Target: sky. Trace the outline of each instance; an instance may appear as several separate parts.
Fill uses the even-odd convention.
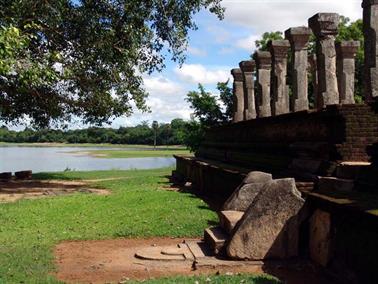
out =
[[[190,119],[191,110],[185,99],[187,93],[197,89],[199,83],[203,84],[208,91],[216,94],[216,82],[226,82],[230,77],[230,70],[238,66],[239,61],[248,59],[255,49],[254,41],[267,31],[284,31],[291,27],[307,25],[307,19],[319,12],[335,12],[348,17],[352,20],[362,18],[361,0],[288,0],[284,1],[276,0],[223,0],[222,4],[226,9],[224,21],[220,21],[213,15],[207,11],[203,11],[193,17],[199,29],[190,33],[187,60],[181,67],[170,61],[166,60],[166,68],[163,72],[144,77],[145,88],[150,93],[147,102],[151,109],[151,113],[141,113],[137,111],[130,117],[123,117],[115,119],[112,124],[113,127],[136,125],[142,121],[148,121],[169,122],[175,118]]]

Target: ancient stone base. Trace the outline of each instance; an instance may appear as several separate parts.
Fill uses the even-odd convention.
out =
[[[235,259],[263,260],[268,259],[286,259],[292,257],[298,256],[299,240],[300,211],[304,205],[304,201],[301,196],[300,192],[296,189],[294,179],[282,179],[269,182],[256,197],[240,221],[235,229],[226,249],[228,256]]]

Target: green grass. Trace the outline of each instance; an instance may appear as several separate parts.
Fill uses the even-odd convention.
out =
[[[22,200],[15,203],[0,204],[0,283],[59,283],[48,273],[54,270],[52,249],[54,245],[64,240],[85,240],[106,239],[128,237],[148,237],[159,236],[182,237],[195,237],[201,235],[204,228],[216,220],[216,214],[201,200],[188,193],[183,193],[159,190],[162,186],[166,186],[168,181],[165,176],[169,174],[171,169],[158,169],[154,170],[85,172],[71,172],[36,175],[41,178],[85,179],[122,178],[122,179],[98,182],[96,186],[110,189],[113,193],[108,196],[100,196],[85,194],[78,194],[35,200]]]
[[[88,151],[89,155],[96,157],[107,158],[132,158],[153,157],[172,157],[172,156],[177,154],[184,155],[188,155],[190,154],[189,150],[183,150],[185,149],[179,150],[180,149],[176,150],[143,150],[137,151],[123,150],[100,150]]]

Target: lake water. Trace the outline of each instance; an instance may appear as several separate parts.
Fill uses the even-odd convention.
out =
[[[8,147],[0,147],[0,172],[12,172],[24,170],[31,170],[34,172],[48,172],[63,171],[67,169],[78,171],[105,170],[122,169],[120,170],[135,169],[149,169],[173,166],[175,162],[174,158],[165,157],[157,158],[118,158],[112,159],[92,157],[78,153],[71,153],[76,151],[80,151],[84,152],[92,150],[116,149],[118,148],[92,147],[23,147],[12,146]],[[122,148],[122,150],[128,150],[132,151],[137,149]]]

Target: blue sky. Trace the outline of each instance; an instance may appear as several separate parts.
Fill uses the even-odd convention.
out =
[[[202,83],[210,91],[216,93],[215,87],[217,82],[227,80],[230,76],[230,69],[237,67],[239,62],[248,58],[255,48],[254,41],[260,38],[265,31],[284,31],[288,28],[307,24],[307,19],[318,12],[335,12],[355,20],[362,17],[361,0],[288,0],[284,1],[274,0],[223,0],[222,4],[226,9],[225,18],[222,22],[205,10],[194,16],[199,29],[191,32],[186,62],[181,68],[168,60],[166,64],[166,68],[163,72],[149,76],[144,76],[145,88],[151,93],[146,103],[151,107],[152,113],[141,113],[137,111],[130,117],[123,117],[115,119],[112,125],[114,127],[134,125],[146,120],[150,122],[154,120],[161,122],[168,122],[175,118],[189,119],[191,112],[185,98],[188,91],[196,90],[198,83]]]

